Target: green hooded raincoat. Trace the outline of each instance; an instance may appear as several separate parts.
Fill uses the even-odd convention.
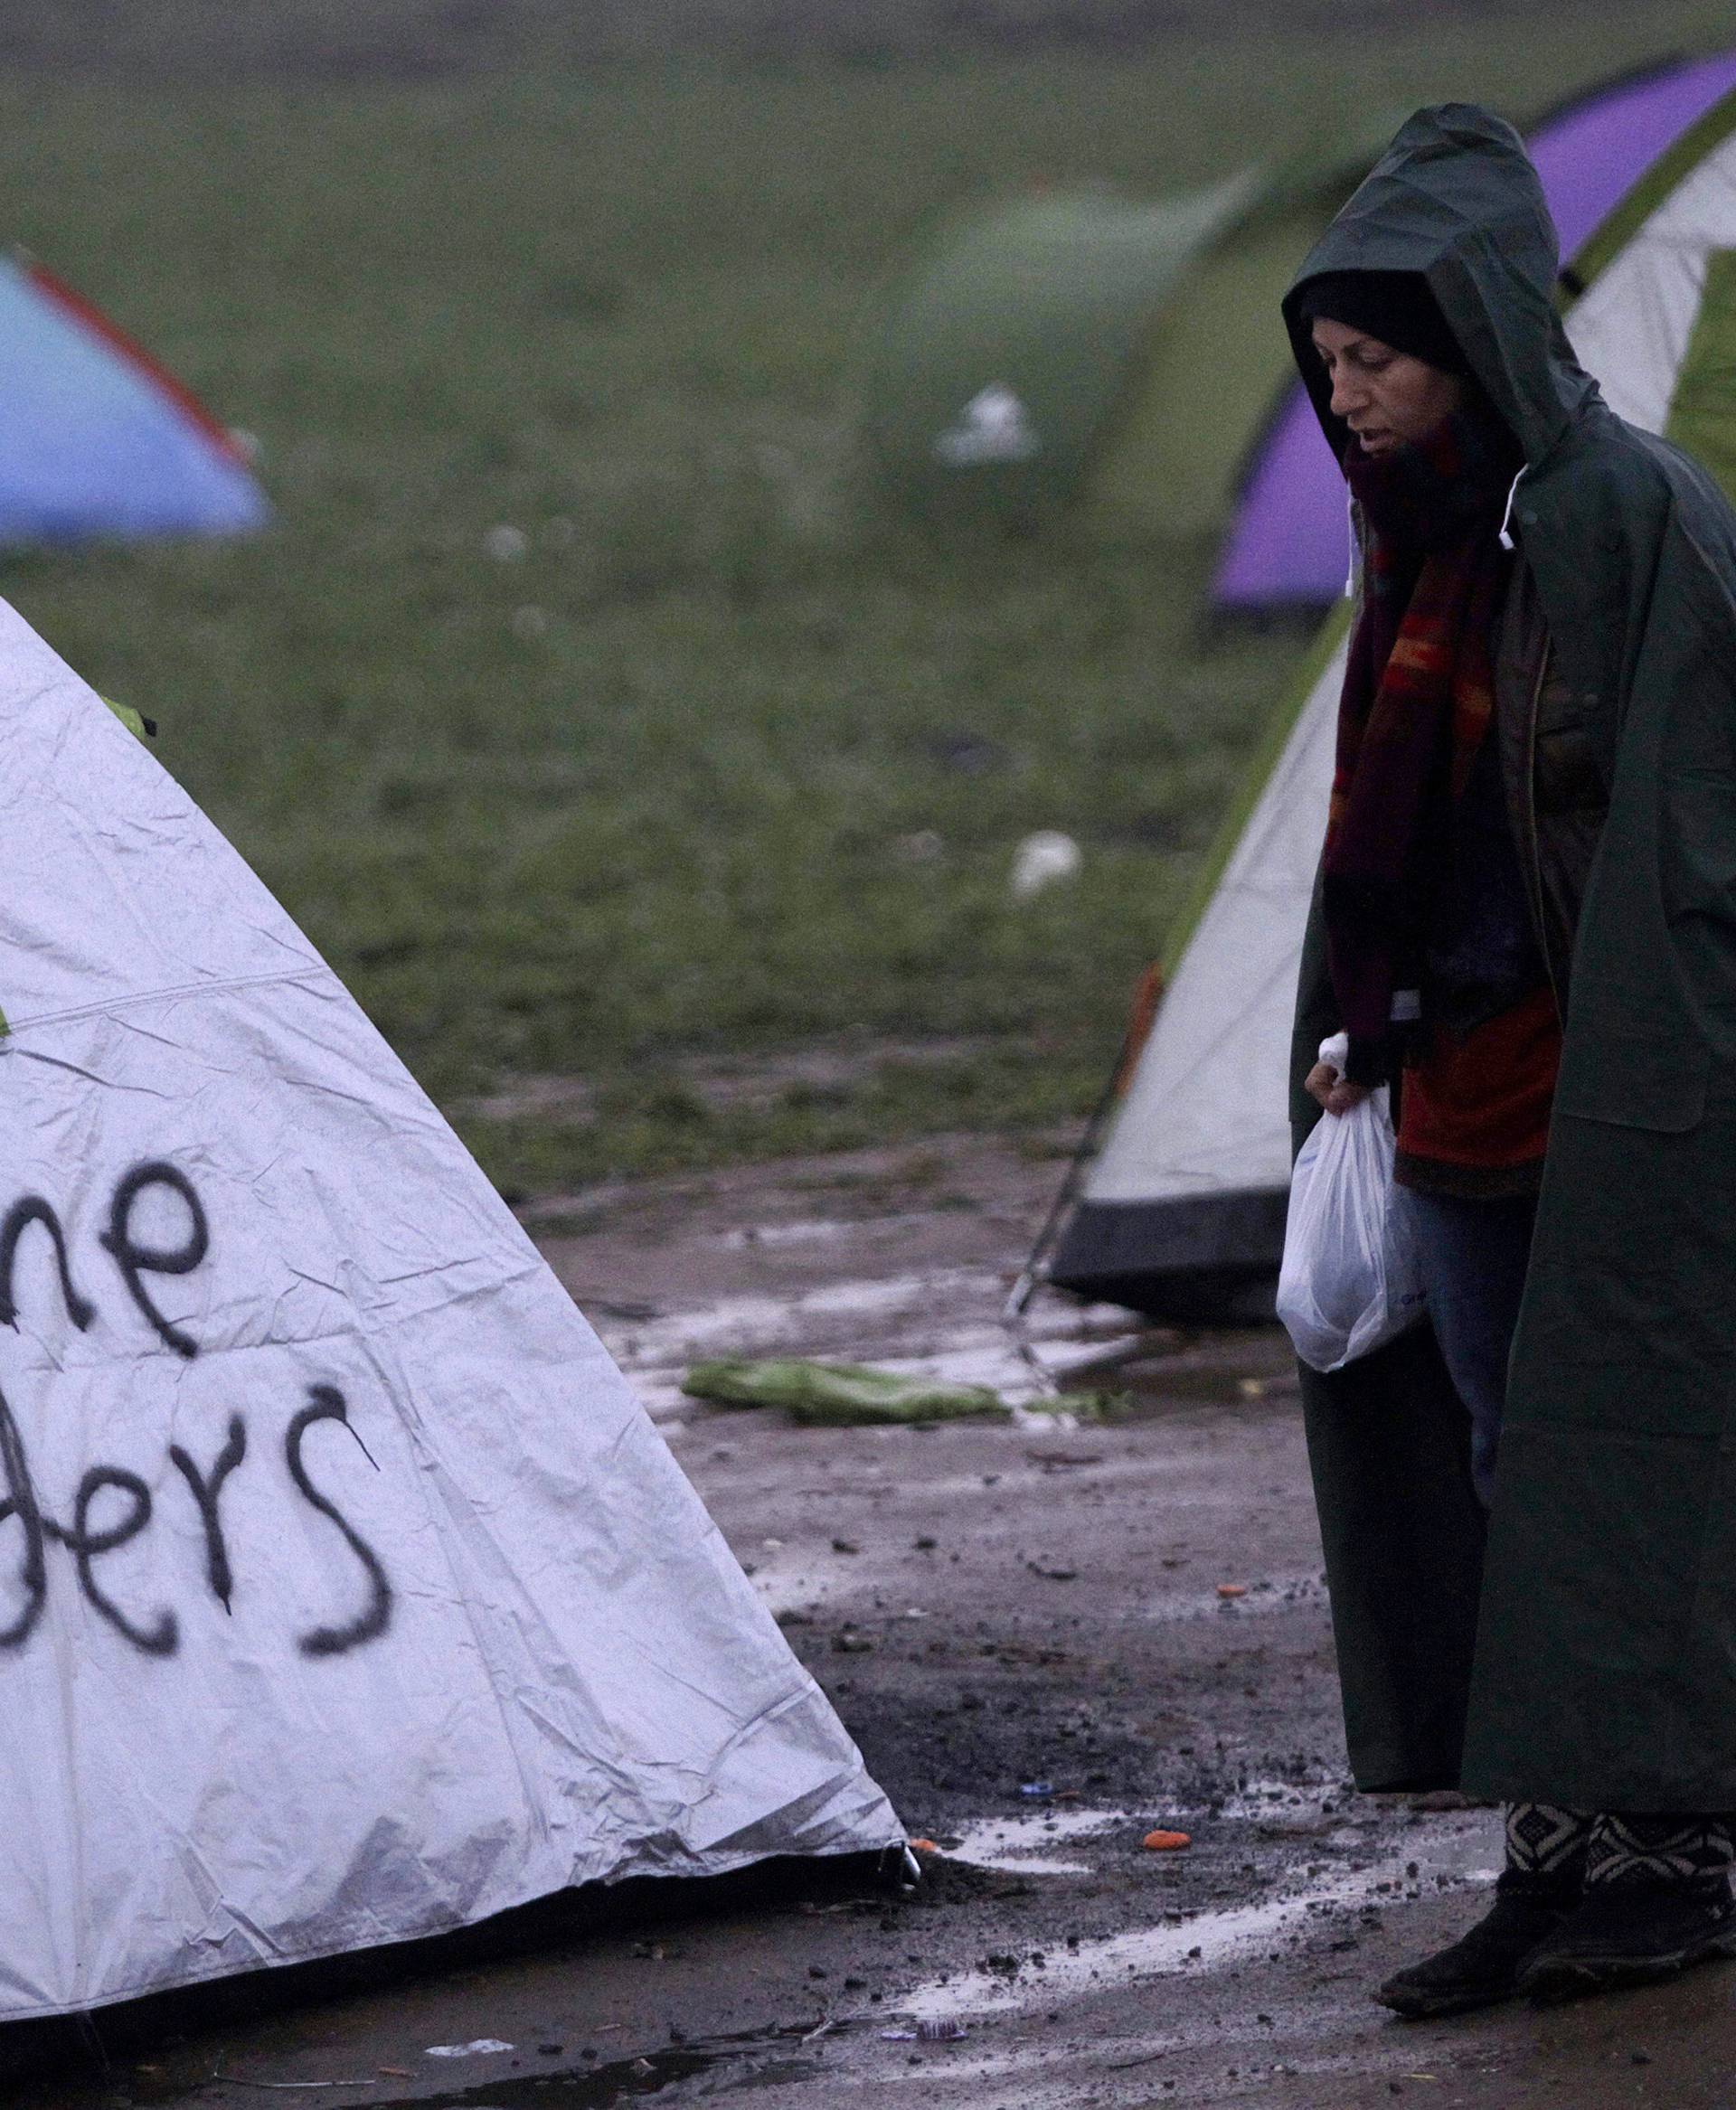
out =
[[[1477,378],[1524,449],[1511,524],[1610,802],[1578,926],[1561,1073],[1486,1545],[1465,1465],[1466,1427],[1426,1328],[1331,1379],[1305,1372],[1305,1410],[1328,1564],[1353,1764],[1362,1786],[1444,1785],[1591,1810],[1698,1812],[1736,1809],[1736,517],[1706,473],[1676,448],[1618,419],[1573,357],[1553,306],[1557,242],[1534,172],[1512,128],[1475,106],[1446,105],[1413,117],[1307,259],[1285,306],[1298,359],[1334,447],[1346,439],[1297,309],[1297,290],[1316,273],[1362,268],[1423,272]],[[1294,1068],[1298,1081],[1334,1020],[1316,911],[1303,964]],[[1297,1086],[1298,1130],[1318,1116]]]

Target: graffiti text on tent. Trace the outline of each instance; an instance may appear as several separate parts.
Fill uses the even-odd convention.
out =
[[[55,1519],[40,1502],[24,1436],[7,1400],[0,1394],[0,1528],[18,1527],[17,1583],[22,1601],[11,1616],[0,1610],[0,1652],[16,1652],[28,1642],[46,1610],[53,1581],[49,1550],[59,1547],[70,1557],[78,1587],[93,1610],[142,1654],[165,1658],[178,1653],[182,1626],[173,1606],[127,1607],[112,1596],[98,1564],[148,1531],[155,1512],[151,1488],[139,1474],[118,1465],[93,1465],[85,1471],[73,1498],[70,1520]],[[197,1339],[160,1310],[146,1278],[191,1274],[207,1258],[212,1245],[208,1216],[194,1186],[177,1167],[149,1160],[131,1168],[117,1182],[99,1243],[109,1257],[128,1298],[167,1351],[191,1362],[200,1353]],[[345,1398],[335,1385],[312,1382],[282,1433],[282,1470],[295,1495],[326,1521],[362,1586],[360,1605],[347,1618],[296,1634],[298,1652],[314,1658],[341,1656],[382,1636],[391,1625],[392,1587],[377,1554],[313,1476],[305,1452],[308,1433],[324,1421],[350,1427]],[[237,1586],[222,1510],[224,1488],[249,1458],[249,1427],[242,1415],[231,1414],[216,1456],[202,1462],[176,1443],[167,1452],[200,1522],[203,1542],[203,1583],[228,1612]],[[0,1220],[0,1324],[17,1326],[14,1277],[20,1240],[35,1226],[50,1241],[64,1316],[82,1333],[99,1317],[98,1305],[74,1276],[67,1233],[52,1203],[33,1193],[16,1201]],[[184,1237],[167,1247],[143,1244],[134,1225],[140,1199],[153,1192],[175,1197],[185,1211]]]

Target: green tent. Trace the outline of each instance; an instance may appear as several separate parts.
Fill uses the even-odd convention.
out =
[[[1207,190],[1154,203],[1137,203],[1099,190],[1043,193],[953,220],[892,289],[861,376],[864,449],[879,486],[900,508],[944,530],[983,524],[1015,533],[1038,530],[1069,509],[1093,536],[1148,542],[1206,532],[1222,524],[1249,436],[1288,369],[1288,353],[1277,306],[1295,264],[1354,186],[1375,150],[1374,133],[1330,159],[1245,172]]]

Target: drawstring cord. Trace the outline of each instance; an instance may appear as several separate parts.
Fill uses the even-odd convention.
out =
[[[1354,493],[1346,489],[1347,569],[1344,597],[1354,599],[1356,589],[1356,574],[1358,552],[1355,525]],[[1510,552],[1516,547],[1510,530],[1518,488],[1530,466],[1524,465],[1514,479],[1506,500],[1498,537],[1502,549]]]
[[[1524,465],[1515,476],[1509,492],[1499,533],[1500,546],[1506,551],[1513,551],[1515,546],[1509,530],[1519,485],[1526,473],[1529,465]]]

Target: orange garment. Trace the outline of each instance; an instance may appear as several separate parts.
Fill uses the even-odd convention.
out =
[[[1552,990],[1546,984],[1524,1001],[1459,1038],[1436,1027],[1403,1070],[1394,1180],[1424,1191],[1488,1196],[1534,1192],[1540,1179],[1561,1048],[1561,1031]]]

